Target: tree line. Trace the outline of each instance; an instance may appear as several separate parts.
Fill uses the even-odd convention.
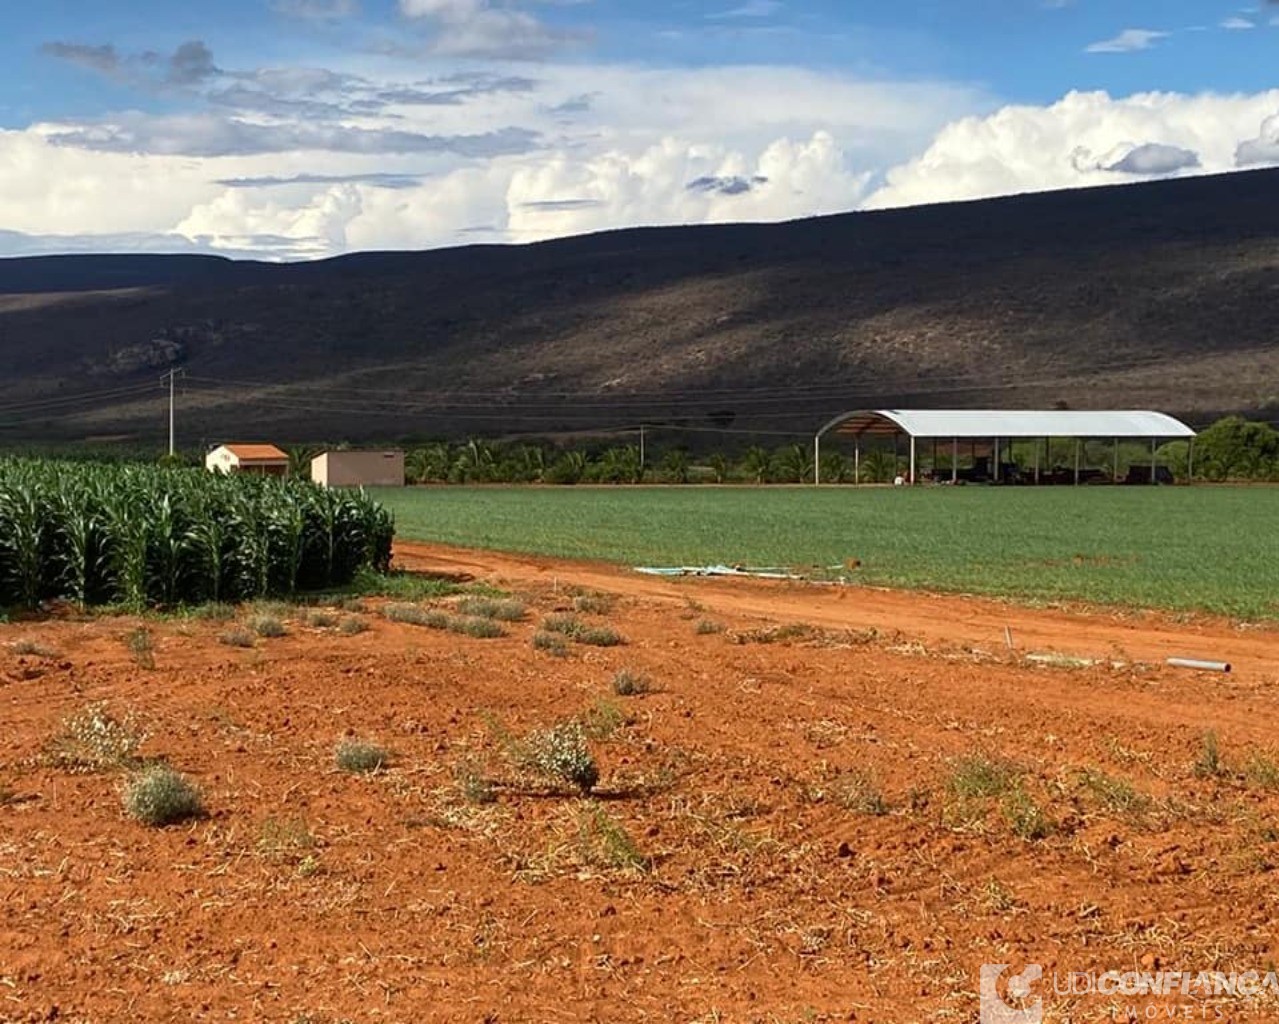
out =
[[[695,454],[683,445],[645,453],[636,445],[562,447],[553,444],[488,442],[476,439],[460,443],[437,442],[409,449],[406,454],[406,477],[411,484],[452,483],[638,484],[643,483],[808,483],[814,479],[814,451],[811,442]],[[1205,429],[1193,443],[1194,479],[1209,480],[1279,480],[1279,434],[1268,424],[1228,416]],[[833,440],[823,443],[820,479],[829,484],[852,483],[855,475],[863,482],[888,483],[908,469],[907,453],[881,441],[863,450],[856,470],[850,452],[837,449]],[[1192,449],[1187,441],[1173,441],[1158,447],[1155,459],[1179,480],[1186,480]],[[951,445],[939,442],[935,458],[930,441],[919,444],[917,465],[942,477],[950,472]],[[1041,458],[1043,468],[1073,468],[1075,441],[1054,438]],[[1091,440],[1082,445],[1083,465],[1112,470],[1116,457],[1110,441]],[[1150,447],[1139,442],[1120,442],[1118,460],[1121,477],[1129,467],[1150,465]],[[1036,441],[1014,442],[1005,457],[1023,466],[1032,465]],[[968,447],[960,445],[960,465],[968,462]]]

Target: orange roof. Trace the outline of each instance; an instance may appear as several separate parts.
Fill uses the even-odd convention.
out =
[[[237,457],[240,462],[267,462],[288,461],[288,455],[275,446],[268,444],[225,444],[224,447]]]

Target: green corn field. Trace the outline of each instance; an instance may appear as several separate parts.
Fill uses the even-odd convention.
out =
[[[290,596],[298,592],[344,586],[365,566],[384,572],[389,566],[394,528],[392,515],[361,491],[326,490],[306,482],[137,465],[118,466],[24,459],[0,459],[0,606],[34,607],[43,600],[65,599],[83,606],[117,603],[135,607],[163,606]]]

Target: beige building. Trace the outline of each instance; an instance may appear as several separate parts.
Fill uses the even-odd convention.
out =
[[[286,477],[289,470],[289,458],[285,452],[271,444],[225,444],[211,450],[206,457],[206,469],[226,474],[236,472]]]
[[[366,451],[337,450],[325,452],[311,461],[311,476],[313,481],[326,487],[346,487],[369,486],[403,487],[405,483],[405,453],[400,450]]]

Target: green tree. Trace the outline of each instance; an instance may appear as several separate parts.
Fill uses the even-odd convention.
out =
[[[792,483],[811,482],[813,475],[812,454],[807,445],[793,444],[777,448],[770,461],[770,476],[775,482]]]
[[[769,453],[761,447],[751,446],[745,453],[742,463],[742,469],[747,478],[758,484],[763,484],[768,474],[770,460]]]
[[[684,484],[688,483],[689,477],[690,463],[687,451],[681,448],[667,450],[663,456],[661,465],[664,474],[669,482]]]
[[[706,461],[708,467],[712,470],[717,484],[723,484],[728,477],[730,465],[727,458],[722,452],[715,452],[708,457]]]
[[[821,463],[821,472],[820,476],[823,483],[838,484],[847,482],[849,470],[847,459],[839,451],[829,451],[822,454]]]
[[[1219,420],[1201,433],[1195,443],[1196,459],[1205,475],[1213,479],[1254,478],[1270,475],[1279,457],[1279,434],[1266,423],[1247,421],[1237,415]]]

